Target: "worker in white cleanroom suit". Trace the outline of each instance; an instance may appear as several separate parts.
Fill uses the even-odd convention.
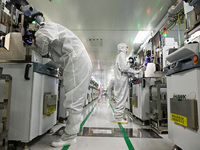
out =
[[[126,100],[128,97],[128,92],[129,88],[128,83],[128,73],[135,73],[133,69],[131,69],[129,64],[128,64],[126,59],[126,55],[128,51],[128,47],[125,43],[121,43],[117,45],[118,51],[118,55],[116,59],[115,70],[115,77],[114,92],[114,96],[116,103],[114,110],[115,123],[127,124],[128,122],[124,119],[123,119],[125,107]]]
[[[112,90],[114,86],[114,79],[111,79],[107,88],[107,93],[110,100],[112,100]]]
[[[65,100],[63,104],[69,114],[64,132],[59,140],[51,143],[51,145],[55,147],[68,145],[76,142],[76,137],[78,132],[79,132],[84,101],[85,101],[87,91],[91,77],[92,69],[92,64],[88,54],[83,44],[77,36],[72,32],[63,26],[55,23],[44,23],[39,30],[35,33],[36,39],[36,43],[38,46],[38,51],[41,55],[45,55],[49,53],[51,54],[52,60],[56,63],[60,64],[64,68],[63,75],[63,83],[65,91]]]

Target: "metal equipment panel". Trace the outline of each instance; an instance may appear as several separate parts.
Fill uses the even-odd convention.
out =
[[[170,119],[175,122],[179,124],[189,128],[197,131],[199,127],[198,122],[198,115],[197,104],[197,100],[185,99],[180,99],[170,98],[170,115],[171,115]]]
[[[44,97],[43,111],[43,115],[49,115],[55,112],[56,108],[56,102],[57,104],[56,99],[56,95],[50,94],[48,93],[47,95],[45,92]]]
[[[27,74],[29,79],[29,80],[24,79],[24,75],[26,71],[26,67],[27,65],[31,65],[33,64],[22,63],[18,64],[14,63],[1,63],[0,66],[4,68],[3,73],[6,74],[11,74],[13,80],[12,83],[11,95],[11,99],[13,99],[10,105],[10,111],[11,109],[10,115],[10,119],[9,130],[8,139],[11,140],[18,140],[20,137],[20,140],[25,140],[29,139],[30,121],[31,100],[32,91],[33,75],[33,69],[32,65],[29,69],[29,73]]]
[[[138,108],[138,96],[134,94],[133,97],[133,106],[137,108]]]
[[[21,33],[14,32],[12,33],[8,33],[10,34],[6,35],[5,42],[7,46],[8,50],[4,48],[1,47],[0,50],[0,62],[7,62],[13,60],[25,60],[26,50],[24,46],[23,45],[22,37]]]

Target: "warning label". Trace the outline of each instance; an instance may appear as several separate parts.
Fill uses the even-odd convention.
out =
[[[51,113],[55,112],[55,106],[53,106],[46,109],[46,115],[53,114]]]
[[[179,115],[171,113],[170,114],[170,119],[176,123],[184,126],[187,127],[187,117],[186,117]]]

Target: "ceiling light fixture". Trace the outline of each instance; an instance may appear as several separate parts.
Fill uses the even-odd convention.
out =
[[[150,36],[151,31],[139,31],[136,36],[133,42],[134,43],[140,43],[140,44],[144,42],[148,36]]]

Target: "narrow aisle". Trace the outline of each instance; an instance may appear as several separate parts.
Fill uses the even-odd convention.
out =
[[[107,150],[128,150],[131,144],[134,148],[130,148],[131,150],[135,149],[136,150],[171,150],[174,145],[168,138],[168,135],[160,135],[156,134],[153,130],[151,130],[149,126],[143,126],[141,122],[137,119],[130,116],[126,110],[126,117],[128,120],[128,125],[122,125],[126,133],[125,138],[118,124],[114,123],[114,117],[112,109],[115,105],[112,100],[110,103],[108,97],[104,97],[98,101],[98,104],[84,125],[83,130],[79,134],[78,139],[76,145],[71,145],[69,150],[98,150],[102,149]],[[125,139],[129,141],[126,144]]]
[[[77,139],[77,143],[69,147],[69,150],[120,150],[124,150],[128,149],[123,137],[123,135],[120,130],[118,124],[114,123],[114,118],[112,110],[110,106],[109,100],[105,97],[103,95],[102,99],[98,99],[98,104],[87,120],[82,130],[78,135]],[[86,106],[86,109],[84,109],[84,113],[85,115],[89,113]]]
[[[115,122],[114,124],[114,116],[109,103],[109,99],[106,98],[108,97],[101,97],[103,98],[98,100],[98,104],[94,111],[93,112],[90,116],[86,123],[84,127],[91,127],[108,128],[118,128],[118,126]]]

